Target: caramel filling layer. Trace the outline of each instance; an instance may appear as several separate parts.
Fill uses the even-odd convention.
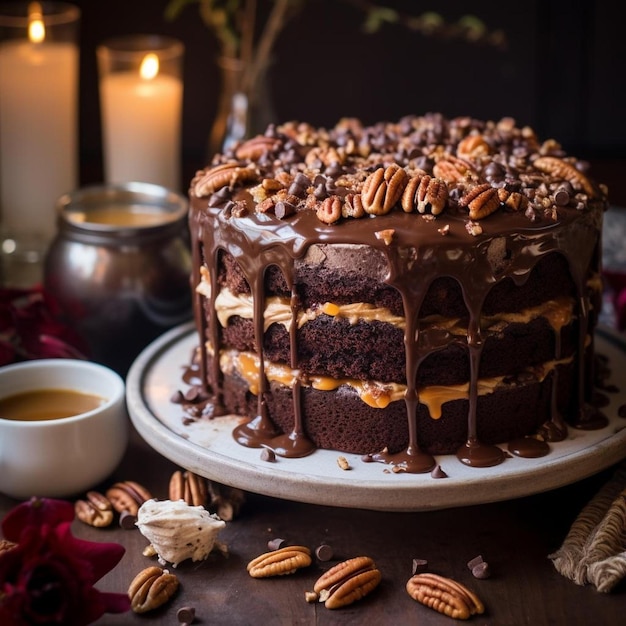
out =
[[[323,391],[333,391],[344,385],[351,387],[363,402],[374,408],[386,408],[391,402],[403,400],[407,389],[405,385],[396,383],[386,383],[345,378],[337,379],[327,376],[312,376],[300,377],[300,372],[285,365],[266,361],[264,365],[264,372],[268,381],[291,387],[299,377],[302,385]],[[255,353],[226,350],[220,353],[220,368],[225,374],[232,375],[236,374],[246,382],[252,394],[259,395],[259,358]],[[469,398],[469,383],[445,386],[441,385],[418,388],[418,398],[420,403],[426,406],[432,419],[439,419],[442,414],[442,407],[445,402]],[[549,362],[526,370],[533,380],[541,383],[557,365],[570,363],[572,359],[562,359]],[[498,387],[507,385],[504,381],[504,376],[482,379],[478,381],[478,395],[486,395],[494,392]],[[213,352],[207,344],[208,353]]]
[[[573,313],[573,302],[568,297],[547,301],[536,307],[530,307],[517,312],[481,317],[481,329],[498,332],[508,323],[527,323],[539,317],[545,317],[556,333],[571,322]],[[392,313],[388,309],[364,303],[339,304],[328,302],[318,307],[300,311],[297,316],[297,327],[299,328],[323,314],[336,318],[345,318],[353,325],[360,321],[368,322],[377,321],[388,323],[405,331],[405,319]],[[216,297],[215,305],[217,317],[221,326],[226,328],[230,317],[237,316],[246,319],[253,319],[253,300],[250,294],[235,294],[223,287]],[[265,332],[273,323],[282,324],[289,332],[293,319],[289,298],[267,297],[264,315],[264,328]],[[428,316],[421,319],[424,326],[443,329],[454,335],[465,336],[468,330],[456,319],[448,319],[438,316]],[[206,269],[202,267],[202,279],[197,288],[197,292],[206,297],[210,298],[211,288]]]

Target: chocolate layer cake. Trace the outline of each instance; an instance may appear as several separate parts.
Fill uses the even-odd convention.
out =
[[[582,163],[565,153],[555,140],[540,141],[530,127],[519,128],[511,118],[488,123],[464,117],[449,120],[434,114],[365,127],[356,119],[343,119],[333,129],[318,129],[302,123],[279,125],[217,157],[192,180],[190,223],[194,255],[195,316],[200,340],[199,364],[215,413],[236,413],[250,418],[233,432],[242,445],[267,447],[284,456],[303,456],[318,447],[362,454],[365,460],[388,462],[403,471],[424,472],[435,466],[432,455],[454,453],[467,465],[490,466],[504,460],[503,443],[520,456],[545,454],[548,442],[564,438],[569,425],[588,428],[602,423],[602,417],[590,407],[595,327],[601,301],[600,236],[607,191],[587,177]]]

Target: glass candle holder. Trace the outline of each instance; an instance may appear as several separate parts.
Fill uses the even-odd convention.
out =
[[[16,2],[0,4],[0,211],[2,223],[1,247],[3,280],[5,284],[21,286],[37,281],[45,251],[55,232],[55,203],[59,196],[75,188],[78,176],[78,80],[79,60],[78,37],[80,10],[71,4],[59,2]]]
[[[104,41],[97,49],[103,136],[104,166],[105,181],[110,184],[130,182],[143,182],[157,184],[173,190],[180,189],[181,153],[180,147],[183,87],[182,76],[183,44],[176,39],[155,35],[134,35]]]

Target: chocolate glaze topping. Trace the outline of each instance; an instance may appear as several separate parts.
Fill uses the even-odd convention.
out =
[[[294,426],[292,433],[280,434],[268,416],[263,394],[267,391],[263,354],[265,275],[269,266],[279,267],[291,292],[292,323],[290,327],[291,369],[298,370],[296,268],[313,248],[348,244],[358,246],[368,260],[376,250],[386,267],[385,282],[400,292],[404,309],[407,389],[405,399],[409,438],[407,450],[391,455],[385,450],[369,455],[368,460],[390,463],[403,472],[429,472],[436,466],[434,458],[418,448],[416,428],[419,391],[415,383],[420,365],[430,354],[459,342],[469,351],[470,368],[467,440],[456,456],[470,466],[488,467],[502,462],[506,455],[500,448],[480,442],[476,417],[479,367],[482,351],[481,317],[486,296],[501,280],[510,279],[522,286],[542,257],[555,252],[566,258],[576,289],[579,355],[591,355],[595,318],[601,302],[590,282],[597,277],[602,214],[607,205],[606,191],[587,178],[582,164],[565,154],[554,140],[541,143],[530,128],[518,128],[509,117],[496,123],[428,115],[365,128],[357,120],[343,120],[333,129],[315,129],[305,124],[292,123],[273,128],[219,156],[192,180],[190,221],[194,258],[193,286],[200,284],[200,265],[207,265],[210,285],[218,286],[218,258],[226,251],[240,266],[253,296],[255,342],[259,357],[257,412],[233,432],[236,440],[246,446],[266,447],[283,456],[304,456],[315,448],[306,436],[300,408],[300,379],[293,379]],[[440,276],[450,276],[459,283],[469,316],[467,336],[462,339],[444,331],[422,328],[419,311],[431,283]],[[571,422],[580,428],[599,427],[607,421],[591,406],[591,357],[578,360],[578,415]],[[195,317],[199,331],[214,351],[221,345],[216,309],[217,288],[212,288],[207,308],[208,324],[201,294],[196,294]],[[213,381],[212,398],[215,416],[222,408],[220,358],[212,358],[210,372],[205,350],[200,350],[202,381]],[[543,439],[557,441],[566,437],[565,419],[558,411],[554,390],[552,420],[543,427]],[[515,442],[511,451],[520,456],[536,456],[546,449],[535,439]],[[559,336],[556,332],[555,363],[562,357]]]

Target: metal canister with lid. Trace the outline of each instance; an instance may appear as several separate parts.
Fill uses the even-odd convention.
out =
[[[165,331],[192,318],[190,281],[191,261],[187,225],[188,202],[184,196],[160,186],[146,183],[124,184],[86,187],[60,197],[56,205],[58,231],[47,253],[44,266],[44,287],[60,306],[63,318],[75,328],[88,344],[91,358],[124,373],[141,350]]]

